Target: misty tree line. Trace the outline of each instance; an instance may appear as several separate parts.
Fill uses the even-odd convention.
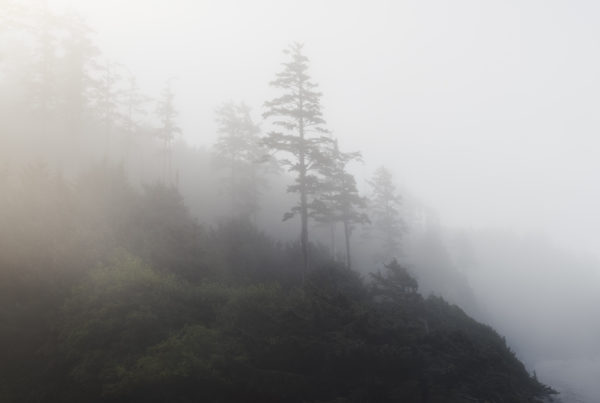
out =
[[[158,151],[151,156],[152,164],[159,166],[159,181],[170,186],[177,186],[179,173],[173,162],[173,144],[183,132],[178,125],[174,91],[169,79],[155,101],[141,91],[133,74],[121,64],[101,58],[100,51],[92,40],[92,30],[75,14],[57,15],[46,8],[27,7],[24,3],[11,2],[0,13],[0,41],[5,49],[16,55],[14,60],[1,59],[0,71],[6,94],[18,94],[13,97],[3,96],[3,106],[7,105],[6,133],[16,133],[20,147],[37,146],[39,155],[58,154],[57,170],[66,170],[69,161],[78,159],[88,143],[99,150],[105,164],[114,154],[126,170],[131,167],[142,143],[156,142]],[[293,43],[284,51],[286,59],[271,85],[280,95],[265,102],[263,117],[273,129],[263,134],[259,124],[252,119],[250,108],[243,103],[226,103],[215,109],[218,138],[212,149],[232,216],[253,221],[259,211],[261,194],[267,180],[266,173],[282,166],[293,181],[287,188],[288,192],[297,194],[298,200],[282,218],[286,220],[299,216],[304,272],[309,268],[309,220],[329,228],[333,254],[337,225],[343,228],[346,267],[351,267],[350,237],[357,227],[367,225],[381,243],[384,259],[389,260],[398,253],[404,225],[399,212],[401,200],[390,172],[384,167],[379,168],[368,183],[372,191],[369,198],[359,192],[356,179],[349,171],[350,163],[361,161],[361,153],[340,150],[337,140],[327,128],[322,111],[318,86],[309,76],[309,63],[301,44]],[[7,171],[12,148],[17,149],[5,135],[5,163],[3,169]],[[11,121],[19,122],[18,127],[9,125]]]
[[[374,274],[368,284],[351,266],[350,237],[363,225],[370,233],[360,253],[378,241],[387,261],[398,252],[404,225],[399,194],[390,171],[380,167],[371,178],[369,198],[362,194],[350,169],[362,154],[345,150],[325,125],[318,88],[308,73],[309,63],[300,44],[288,46],[282,68],[271,83],[278,96],[265,102],[262,115],[271,128],[265,134],[244,103],[225,103],[215,110],[218,140],[206,154],[182,143],[172,82],[168,79],[155,101],[141,91],[134,75],[117,62],[103,60],[88,26],[76,15],[58,15],[25,1],[5,1],[0,8],[0,325],[0,401],[79,402],[290,401],[294,402],[385,401],[464,402],[463,396],[476,396],[478,400],[524,402],[545,392],[544,386],[532,380],[499,335],[438,298],[424,298],[428,275],[447,287],[445,294],[470,297],[468,285],[449,269],[451,261],[437,232],[430,231],[419,249],[409,245],[420,273],[419,283],[395,259],[386,265],[386,274]],[[274,198],[265,184],[285,180],[290,198],[283,218],[300,220],[300,243],[285,243],[259,230],[256,219],[260,211],[279,222],[281,211],[270,208],[288,195],[282,187]],[[200,224],[189,209],[199,206],[204,217],[213,213],[204,199],[216,198],[230,217],[214,226]],[[346,256],[333,263],[336,227],[343,227]],[[332,252],[318,245],[318,225],[332,232]],[[471,380],[466,386],[455,379]]]

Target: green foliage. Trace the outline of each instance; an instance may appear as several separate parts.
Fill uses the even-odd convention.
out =
[[[66,364],[70,367],[69,378],[81,386],[83,395],[90,393],[103,393],[101,385],[112,381],[117,375],[118,365],[132,360],[149,346],[165,338],[171,330],[182,326],[194,316],[195,293],[191,287],[170,275],[159,274],[136,258],[124,252],[114,259],[114,264],[93,270],[85,281],[74,289],[72,295],[66,300],[62,313],[59,340],[60,349],[67,358]]]
[[[174,187],[158,184],[144,187],[143,196],[139,204],[131,214],[129,233],[122,241],[127,248],[160,269],[175,272],[189,279],[198,279],[206,276],[210,269],[207,265],[206,245],[202,245],[206,237],[206,233],[191,216],[183,201],[181,194]]]
[[[260,233],[248,218],[258,209],[254,164],[264,153],[255,140],[258,130],[245,106],[227,105],[218,111],[221,138],[215,148],[218,155],[230,159],[232,197],[246,201],[239,218],[208,229],[193,220],[177,188],[171,160],[173,141],[182,130],[177,126],[174,94],[168,81],[155,110],[161,127],[153,130],[163,145],[163,183],[137,189],[128,181],[125,169],[109,165],[111,131],[131,134],[140,131],[143,98],[132,78],[124,102],[114,65],[108,64],[100,76],[90,29],[77,15],[55,15],[9,1],[0,12],[0,32],[10,25],[16,34],[2,37],[16,54],[2,66],[3,134],[0,138],[3,154],[21,161],[38,153],[53,160],[25,166],[10,174],[8,161],[0,169],[0,275],[0,402],[187,402],[198,401],[323,402],[464,402],[468,401],[531,402],[552,392],[530,376],[500,336],[439,298],[422,299],[413,277],[393,260],[385,274],[374,274],[369,285],[357,274],[328,260],[318,246],[308,244],[308,218],[345,224],[348,268],[350,264],[349,237],[354,225],[366,222],[365,203],[345,166],[360,155],[340,152],[334,140],[327,135],[317,87],[308,74],[308,60],[299,44],[292,44],[285,52],[288,58],[272,84],[281,94],[265,104],[265,115],[276,128],[265,137],[264,145],[285,156],[281,162],[295,178],[288,190],[301,196],[285,218],[300,214],[302,227],[300,244],[281,244]],[[373,181],[373,226],[380,233],[388,257],[397,251],[402,227],[398,211],[400,201],[388,171],[379,169]],[[103,126],[105,161],[71,181],[47,167],[67,167],[87,161],[101,139],[81,147],[97,130],[98,122]],[[243,175],[247,186],[241,186],[235,175]],[[313,270],[308,272],[309,249]]]
[[[230,394],[229,390],[233,385],[229,377],[231,369],[242,364],[244,359],[240,346],[225,338],[220,331],[200,325],[190,325],[185,327],[163,341],[148,349],[146,353],[128,367],[120,367],[117,382],[109,386],[108,395],[114,398],[127,397],[133,400],[149,402],[154,401],[168,402],[197,400],[212,400],[216,396],[226,396]]]
[[[384,266],[388,270],[385,276],[379,272],[371,274],[373,281],[372,288],[374,295],[394,300],[394,299],[403,298],[408,294],[412,294],[416,293],[418,286],[416,279],[409,274],[407,269],[399,264],[395,258],[388,264]]]
[[[1,401],[64,402],[190,402],[194,401],[329,402],[467,402],[472,400],[519,403],[531,402],[552,392],[529,375],[498,334],[437,297],[424,300],[416,291],[416,282],[396,261],[388,264],[385,274],[376,274],[368,284],[355,272],[325,260],[316,248],[312,254],[315,268],[300,282],[301,256],[298,245],[281,245],[269,239],[246,220],[232,220],[206,231],[191,218],[177,190],[160,185],[148,187],[140,192],[129,185],[120,172],[102,165],[71,187],[41,166],[33,166],[24,173],[23,183],[10,192],[45,192],[46,198],[29,200],[31,218],[21,213],[23,240],[39,229],[34,223],[38,218],[57,227],[58,242],[47,236],[32,245],[23,242],[22,251],[0,255],[0,349],[4,360],[0,367],[0,397]],[[8,212],[19,211],[10,197],[1,199]]]

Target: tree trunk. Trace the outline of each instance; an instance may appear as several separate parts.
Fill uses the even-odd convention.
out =
[[[350,243],[350,239],[351,231],[350,226],[347,220],[344,220],[344,231],[345,235],[346,255],[346,266],[349,271],[351,268],[351,262]]]
[[[300,194],[301,232],[301,245],[303,257],[303,264],[302,283],[304,283],[305,276],[308,271],[309,267],[308,233],[308,207],[306,181],[306,170],[304,128],[304,122],[301,116],[299,122],[300,147],[299,160],[300,170],[299,174],[300,184]]]
[[[304,190],[301,195],[301,243],[303,258],[303,278],[307,271],[308,271],[309,265],[308,236],[308,223],[307,200],[307,196]]]
[[[336,224],[333,220],[330,224],[330,251],[332,259],[335,260],[336,258],[337,253],[336,246]]]

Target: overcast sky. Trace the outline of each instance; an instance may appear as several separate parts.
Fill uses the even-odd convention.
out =
[[[595,254],[600,224],[599,148],[600,110],[600,4],[592,1],[341,1],[247,1],[121,0],[85,1],[47,0],[58,10],[72,3],[97,31],[95,39],[106,57],[129,66],[149,94],[156,96],[167,79],[173,77],[185,140],[196,145],[211,145],[215,138],[214,109],[221,101],[245,100],[260,119],[263,102],[274,94],[268,85],[284,59],[281,50],[292,41],[304,42],[312,74],[323,92],[324,113],[329,126],[344,148],[363,150],[366,164],[362,174],[370,173],[381,163],[390,167],[402,185],[439,212],[445,225],[468,228],[497,227],[541,234],[566,246]]]

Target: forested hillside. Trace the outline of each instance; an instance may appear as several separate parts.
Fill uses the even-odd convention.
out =
[[[0,46],[13,56],[0,62],[0,401],[13,402],[433,402],[540,402],[554,392],[532,376],[494,329],[473,320],[458,307],[430,294],[446,295],[476,310],[469,286],[453,267],[426,209],[402,194],[390,169],[374,167],[371,178],[356,178],[351,169],[362,162],[361,152],[344,150],[343,141],[327,128],[318,84],[310,77],[310,63],[302,44],[292,43],[283,51],[281,68],[269,86],[276,94],[258,107],[262,122],[244,102],[226,102],[215,108],[218,141],[206,149],[192,148],[182,140],[172,80],[166,78],[164,88],[154,101],[142,93],[133,74],[117,62],[104,60],[82,18],[10,1],[0,11]]]
[[[417,282],[395,260],[369,279],[331,260],[326,250],[314,249],[312,268],[302,282],[301,245],[276,243],[245,220],[232,220],[212,229],[200,225],[192,218],[175,188],[157,185],[134,191],[120,170],[99,166],[85,174],[79,183],[70,185],[39,167],[31,167],[22,183],[4,194],[1,225],[14,231],[2,231],[0,312],[2,357],[0,397],[2,401],[72,402],[296,401],[362,401],[469,402],[475,400],[501,402],[532,402],[551,391],[533,379],[495,331],[469,318],[458,308],[437,297],[423,298],[417,291]],[[34,198],[35,192],[43,192],[44,198]]]

